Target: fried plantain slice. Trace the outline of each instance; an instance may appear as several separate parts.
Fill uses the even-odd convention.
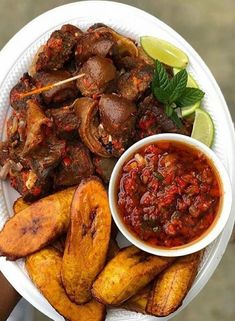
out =
[[[16,214],[21,211],[28,207],[30,205],[24,201],[22,197],[21,197],[19,198],[14,202],[13,206],[13,210],[14,214]]]
[[[15,260],[19,258],[24,257],[40,249],[54,240],[67,231],[70,219],[70,207],[75,188],[70,188],[45,197],[32,204],[8,220],[0,233],[0,256],[5,256],[10,260]]]
[[[102,184],[97,177],[92,177],[87,179],[83,180],[75,192],[71,207],[71,224],[67,236],[62,266],[62,280],[67,294],[72,301],[81,304],[89,301],[92,297],[90,291],[93,281],[100,272],[105,263],[109,244],[111,228],[111,215],[109,207],[108,198],[107,194]]]
[[[182,304],[183,300],[188,292],[196,276],[202,253],[198,252],[193,254],[181,257],[176,261],[167,269],[161,273],[154,284],[153,289],[149,297],[146,311],[150,314],[161,317],[166,316],[176,311],[178,307]]]
[[[118,245],[116,240],[112,238],[111,237],[109,244],[107,255],[107,261],[109,261],[115,257],[118,253],[120,249]]]
[[[144,314],[146,314],[146,308],[149,296],[152,288],[153,287],[153,283],[152,282],[144,288],[142,289],[133,296],[128,300],[124,302],[121,306],[122,308],[133,311],[138,312]]]
[[[110,305],[119,305],[135,294],[155,278],[157,274],[170,265],[173,260],[173,258],[155,256],[142,251],[134,246],[130,246],[119,251],[119,252],[105,267],[93,284],[92,290],[92,294],[99,302]]]
[[[77,305],[69,300],[63,287],[61,279],[62,254],[57,250],[51,247],[48,247],[26,258],[26,268],[31,279],[45,297],[54,308],[69,321],[101,321],[105,319],[105,307],[101,304],[93,300],[84,305]]]

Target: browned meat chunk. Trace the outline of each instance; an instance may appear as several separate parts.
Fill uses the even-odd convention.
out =
[[[43,92],[41,95],[45,104],[47,105],[56,104],[60,104],[66,101],[69,101],[73,99],[77,96],[78,91],[76,87],[75,82],[69,82],[67,83],[66,83]],[[67,79],[71,77],[70,73],[64,70],[56,70],[58,71],[39,72],[34,75],[34,79],[36,80],[37,87],[43,87],[50,84],[53,84],[60,81]]]
[[[88,33],[85,33],[78,39],[75,56],[76,54],[76,61],[78,65],[82,64],[90,58],[90,57],[98,55],[98,56],[105,57],[108,55],[112,55],[113,51],[115,48],[116,44],[114,39],[111,33],[109,32],[104,33],[100,34],[98,32],[97,34],[95,30]]]
[[[65,154],[66,148],[66,144],[64,140],[60,140],[55,137],[52,135],[50,135],[41,146],[31,153],[28,159],[30,167],[36,174],[40,179],[47,177],[51,172],[60,162],[62,158]]]
[[[11,186],[19,192],[22,196],[25,201],[31,202],[36,200],[49,193],[50,188],[51,186],[50,179],[48,178],[44,180],[39,180],[37,176],[33,171],[29,170],[23,170],[20,172],[16,173],[10,177],[10,182]]]
[[[10,103],[13,109],[18,110],[22,110],[26,109],[26,104],[27,100],[31,97],[21,98],[20,99],[20,94],[27,92],[28,92],[34,88],[35,86],[35,82],[33,78],[26,73],[25,73],[18,83],[11,89],[10,94]]]
[[[78,137],[78,130],[80,122],[74,110],[74,105],[72,104],[73,105],[66,106],[59,108],[52,109],[48,109],[46,113],[48,117],[52,117],[57,137],[70,140]]]
[[[144,65],[146,65],[143,60],[142,60],[138,57],[127,56],[123,57],[118,57],[118,59],[115,59],[115,65],[116,65],[118,69],[122,70],[129,71],[135,68],[142,67]]]
[[[111,154],[116,157],[120,156],[123,152],[128,144],[129,144],[129,140],[132,135],[135,126],[137,110],[135,104],[128,100],[122,97],[120,97],[114,94],[106,94],[101,96],[99,103],[100,120],[101,124],[99,127],[102,143],[107,146],[110,150]]]
[[[0,165],[2,166],[9,160],[13,161],[13,162],[18,164],[20,163],[23,167],[28,169],[29,168],[29,164],[27,158],[23,157],[22,153],[23,147],[24,146],[23,143],[18,143],[7,141],[5,142],[0,142]]]
[[[92,25],[88,28],[88,30],[86,31],[90,32],[94,31],[94,30],[102,27],[106,27],[108,26],[102,23],[96,23]]]
[[[138,99],[147,89],[149,87],[152,80],[153,74],[153,67],[147,64],[133,69],[129,72],[127,72],[121,75],[118,80],[118,93],[123,97],[129,100],[134,101]]]
[[[16,172],[20,172],[23,168],[25,169],[29,169],[29,167],[28,160],[22,157],[22,148],[23,148],[22,144],[15,145],[8,141],[4,142],[0,142],[0,165],[2,166],[0,170],[0,179],[4,180],[10,175],[11,175]]]
[[[74,52],[74,48],[77,41],[77,37],[70,31],[64,29],[69,29],[62,26],[62,29],[54,31],[51,35],[45,46],[43,48],[43,52],[39,53],[38,58],[36,62],[36,71],[47,70],[55,70],[63,68],[65,62],[69,60],[72,56]]]
[[[124,98],[114,94],[105,94],[100,97],[99,105],[100,119],[102,124],[106,131],[112,135],[117,136],[122,136],[130,133],[133,129],[135,125],[136,117],[137,110],[135,104],[128,100]]]
[[[71,35],[77,39],[78,38],[83,34],[82,30],[75,26],[70,24],[66,24],[62,26],[61,29],[62,32],[67,32],[71,34]]]
[[[8,142],[0,142],[0,165],[3,166],[6,162],[9,158],[10,160],[10,148],[11,144]]]
[[[93,165],[94,163],[96,173],[100,176],[105,183],[108,183],[110,179],[112,172],[113,169],[117,161],[117,159],[115,158],[105,158],[98,156],[94,156],[93,161]]]
[[[24,155],[28,154],[31,150],[35,149],[37,146],[43,142],[45,137],[50,130],[51,132],[50,128],[52,127],[52,123],[50,119],[46,116],[42,109],[40,104],[36,103],[38,102],[34,100],[28,100],[27,103],[26,125],[27,126],[26,133],[26,139],[23,152]]]
[[[85,73],[85,76],[77,80],[77,86],[81,92],[83,96],[91,96],[103,93],[111,82],[111,81],[115,79],[116,73],[116,69],[111,60],[103,57],[95,56],[89,59],[85,62],[80,70],[80,74]]]
[[[137,129],[138,135],[137,139],[141,139],[148,136],[155,134],[162,133],[177,133],[186,135],[190,135],[192,128],[190,122],[184,121],[183,128],[178,128],[175,124],[166,114],[163,106],[159,102],[155,100],[153,95],[146,97],[142,103],[140,103],[139,113],[139,119],[137,123]]]
[[[90,176],[94,173],[94,168],[90,157],[89,150],[81,143],[70,143],[66,149],[66,154],[58,168],[58,170],[54,178],[54,184],[56,189],[63,186],[70,186],[74,185],[79,184],[82,179]]]

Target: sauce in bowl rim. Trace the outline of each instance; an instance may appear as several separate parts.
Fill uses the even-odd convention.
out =
[[[161,140],[154,143],[144,145],[127,158],[120,171],[116,182],[115,195],[116,208],[123,223],[128,228],[131,233],[145,243],[158,248],[180,248],[193,243],[204,236],[212,227],[220,214],[223,197],[223,188],[219,173],[213,163],[206,155],[196,148],[182,142],[165,140]]]
[[[115,166],[110,180],[109,189],[109,197],[110,207],[114,221],[124,236],[134,245],[145,251],[156,255],[171,256],[179,256],[192,253],[204,248],[209,244],[214,241],[217,236],[221,233],[226,223],[230,213],[232,201],[232,195],[231,184],[224,166],[212,150],[200,142],[190,137],[178,134],[158,134],[145,138],[131,146],[120,158]],[[159,141],[171,141],[180,142],[202,152],[210,162],[218,174],[219,179],[221,183],[221,187],[223,194],[216,217],[209,228],[203,234],[193,241],[181,246],[169,248],[157,246],[153,246],[146,243],[129,231],[122,221],[117,208],[115,193],[116,191],[115,187],[117,183],[118,176],[124,163],[136,152],[143,147],[150,144],[153,144]]]

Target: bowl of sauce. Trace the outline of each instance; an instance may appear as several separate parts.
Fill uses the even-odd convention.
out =
[[[190,137],[177,134],[160,134],[145,138],[132,146],[121,156],[114,169],[111,178],[109,188],[109,199],[111,211],[115,222],[122,233],[131,243],[145,251],[153,254],[167,256],[179,256],[195,252],[204,248],[217,238],[223,229],[229,216],[232,202],[232,194],[230,181],[223,165],[213,151],[203,144]]]

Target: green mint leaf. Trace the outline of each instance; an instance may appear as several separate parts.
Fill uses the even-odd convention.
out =
[[[170,118],[175,124],[178,128],[182,128],[183,125],[182,122],[178,116],[175,110],[173,110],[172,115],[171,114]]]
[[[154,95],[155,97],[158,101],[164,103],[162,104],[167,104],[168,102],[169,96],[168,98],[168,93],[162,88],[155,87],[153,90]]]
[[[183,93],[186,87],[187,83],[188,75],[186,70],[184,69],[179,72],[171,79],[169,83],[165,89],[169,95],[169,102],[171,103],[176,101]]]
[[[201,90],[198,88],[194,88],[186,87],[181,96],[177,99],[176,104],[177,102],[177,106],[182,107],[189,106],[194,104],[199,101],[204,97],[205,93]]]
[[[163,65],[157,60],[155,62],[155,68],[153,78],[151,85],[152,93],[156,87],[165,89],[165,88],[169,83],[169,79],[166,71]]]
[[[160,61],[156,60],[155,65],[155,74],[159,75],[158,76],[158,79],[159,83],[158,87],[165,89],[169,83],[170,81],[168,77],[168,75],[165,68],[164,67]]]

